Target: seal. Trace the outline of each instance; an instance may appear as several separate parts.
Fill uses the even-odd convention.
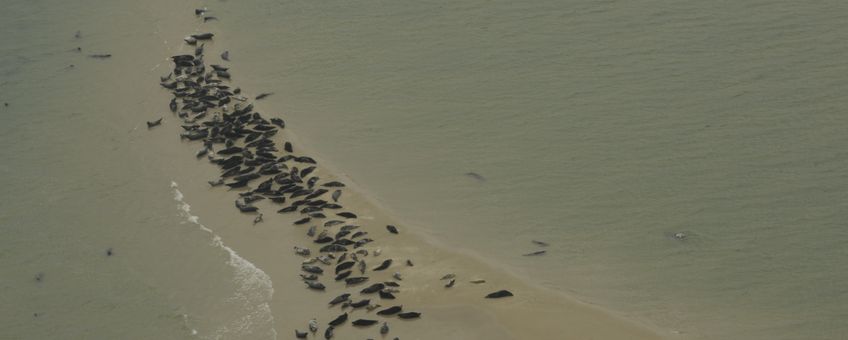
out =
[[[398,229],[393,225],[387,225],[386,228],[390,233],[395,234],[399,234]]]
[[[353,302],[349,305],[354,308],[354,309],[364,307],[369,305],[370,303],[370,299],[364,299],[357,302]]]
[[[338,326],[344,323],[348,318],[348,314],[345,312],[337,317],[333,320],[329,322],[329,325],[333,327]]]
[[[334,306],[338,304],[349,300],[350,294],[348,293],[344,293],[340,295],[331,300],[329,303],[332,306]]]
[[[326,287],[321,283],[316,281],[304,281],[306,284],[308,288],[316,290],[325,290]]]
[[[328,340],[332,338],[334,334],[333,335],[334,328],[335,327],[331,326],[326,329],[324,334],[325,338],[326,339]]]
[[[347,248],[341,245],[337,244],[330,244],[328,245],[323,247],[318,251],[323,252],[346,252]]]
[[[334,202],[338,202],[339,198],[340,198],[342,193],[341,190],[335,190],[332,195],[332,198]]]
[[[397,305],[399,306],[394,306],[381,310],[376,313],[379,315],[394,315],[402,311],[402,305]]]
[[[263,216],[261,213],[254,219],[253,224],[254,225],[255,225],[263,221]]]
[[[339,213],[336,213],[336,215],[346,218],[350,219],[354,219],[357,218],[357,215],[353,213],[349,212],[343,212]]]
[[[162,117],[158,119],[153,121],[149,121],[145,123],[147,123],[148,130],[149,129],[156,126],[161,125],[162,121]]]
[[[305,256],[309,256],[310,254],[310,250],[307,248],[300,247],[298,246],[294,246],[295,253],[298,255]]]
[[[302,265],[302,270],[310,273],[319,274],[323,274],[323,269],[321,268],[316,266],[304,265],[303,267]]]
[[[380,329],[380,334],[383,335],[387,334],[389,332],[389,328],[387,324],[387,322],[384,322]]]
[[[336,266],[335,270],[336,274],[340,273],[340,272],[348,269],[352,267],[356,262],[354,261],[349,261],[341,263],[340,264]]]
[[[419,318],[421,314],[420,312],[403,312],[405,313],[401,313],[397,314],[398,317],[402,319],[410,319]]]
[[[212,33],[199,33],[201,34],[197,34],[189,35],[196,40],[209,40],[213,38],[214,34]]]
[[[372,294],[377,292],[385,288],[385,285],[382,283],[375,283],[370,286],[365,288],[360,291],[361,294]]]
[[[537,256],[542,255],[546,253],[546,250],[539,250],[541,251],[537,251],[529,253],[523,254],[523,256]]]
[[[494,292],[487,295],[484,297],[490,299],[508,297],[515,296],[510,291],[506,290],[500,290],[495,292]]]
[[[396,297],[390,292],[386,290],[382,290],[377,293],[379,293],[379,297],[382,299],[394,300]]]
[[[358,319],[354,321],[353,320],[352,325],[360,327],[364,327],[371,326],[378,323],[378,321],[377,320],[363,319]]]
[[[306,332],[302,332],[296,329],[295,330],[295,334],[296,338],[303,339],[307,338],[308,333]]]
[[[352,271],[346,271],[336,275],[337,276],[333,279],[336,281],[340,281],[344,279],[345,279],[352,274]]]
[[[380,265],[372,270],[373,271],[381,271],[386,269],[392,264],[393,260],[392,259],[388,259],[384,261],[383,261]]]
[[[319,328],[318,325],[317,320],[315,319],[311,319],[308,324],[308,326],[310,330],[313,334],[317,332]]]
[[[255,97],[255,100],[260,100],[272,95],[274,94],[272,93],[261,93]]]
[[[466,172],[465,175],[478,181],[482,182],[486,181],[485,177],[475,172]]]

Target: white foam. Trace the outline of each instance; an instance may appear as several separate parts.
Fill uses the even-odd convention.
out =
[[[237,304],[245,313],[231,320],[224,320],[217,324],[217,328],[207,336],[202,338],[216,339],[227,338],[239,338],[249,334],[255,336],[264,332],[269,338],[276,339],[277,334],[274,328],[274,320],[269,303],[273,296],[274,291],[272,281],[266,273],[249,261],[240,256],[231,248],[225,245],[220,237],[211,230],[199,222],[199,217],[191,214],[191,207],[184,199],[184,195],[178,188],[178,184],[172,181],[170,186],[174,192],[174,200],[178,202],[177,206],[181,214],[189,222],[196,225],[210,236],[212,246],[220,248],[229,254],[227,264],[233,268],[234,281],[238,287],[228,302]],[[192,335],[197,334],[198,330],[192,329]]]

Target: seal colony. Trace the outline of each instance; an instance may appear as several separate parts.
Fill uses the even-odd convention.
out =
[[[172,55],[173,71],[160,79],[160,85],[171,92],[173,97],[168,104],[169,110],[182,121],[180,139],[200,143],[201,147],[196,153],[197,158],[205,157],[222,171],[220,177],[208,182],[213,187],[224,186],[239,191],[233,205],[242,213],[255,214],[253,226],[264,221],[255,202],[266,200],[279,207],[277,214],[297,214],[292,225],[304,229],[307,243],[303,246],[295,246],[294,255],[304,257],[299,274],[305,289],[324,292],[330,284],[343,287],[347,292],[321,303],[340,309],[342,313],[325,324],[324,337],[329,339],[352,318],[351,325],[360,329],[382,324],[374,332],[384,336],[391,331],[388,321],[374,318],[410,320],[421,318],[423,314],[398,304],[385,307],[375,301],[392,302],[401,291],[402,274],[399,270],[386,279],[376,279],[383,272],[414,267],[411,260],[373,259],[381,254],[381,248],[370,248],[376,242],[365,228],[357,224],[358,214],[344,209],[340,202],[345,184],[338,181],[323,181],[317,174],[317,160],[297,153],[290,141],[275,141],[285,127],[284,119],[277,117],[266,119],[242,93],[240,88],[229,85],[231,78],[229,67],[218,64],[207,65],[204,59],[205,42],[213,40],[214,33],[196,33],[183,38],[186,43],[195,47],[194,54]],[[304,325],[314,336],[322,326],[313,319]],[[484,296],[491,299],[512,296],[509,291],[501,290]],[[382,233],[387,235],[400,233],[395,225],[387,225]],[[450,280],[445,288],[453,287],[455,274],[448,274],[441,280]],[[307,338],[308,332],[295,329],[295,338]],[[150,129],[163,123],[160,118],[146,123]],[[253,99],[260,100],[274,93],[261,93]],[[194,12],[200,17],[207,12],[205,8]],[[223,52],[221,59],[228,61],[228,52]]]

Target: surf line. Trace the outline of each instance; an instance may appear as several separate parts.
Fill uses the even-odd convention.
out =
[[[269,329],[268,334],[273,339],[278,338],[274,325],[274,319],[269,305],[274,293],[273,284],[269,276],[254,264],[242,257],[234,250],[224,244],[220,236],[198,221],[199,217],[191,214],[191,206],[186,202],[183,194],[178,188],[178,184],[172,180],[170,185],[180,214],[190,223],[195,225],[201,230],[209,234],[212,246],[226,251],[229,256],[226,263],[233,269],[234,281],[238,287],[231,299],[239,304],[246,310],[246,314],[228,322],[221,323],[210,338],[226,337],[259,331],[255,329],[243,329],[247,326],[262,324],[266,324]],[[196,330],[192,329],[192,335],[198,334]]]

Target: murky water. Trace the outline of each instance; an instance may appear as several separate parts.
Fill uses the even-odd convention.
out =
[[[0,305],[0,338],[115,337],[131,333],[141,338],[240,336],[218,332],[221,326],[259,309],[269,293],[257,288],[249,303],[222,308],[242,286],[229,253],[179,211],[170,182],[191,183],[195,169],[173,140],[151,138],[142,123],[163,113],[165,96],[154,85],[170,52],[179,48],[178,34],[202,25],[189,17],[193,8],[208,5],[230,53],[237,83],[258,92],[275,92],[262,105],[279,109],[304,145],[330,161],[408,225],[450,245],[471,250],[537,282],[658,327],[705,339],[838,339],[847,337],[845,222],[848,193],[846,146],[848,69],[845,65],[848,6],[842,2],[746,1],[742,2],[498,1],[442,2],[287,1],[117,4],[91,1],[81,3],[8,1],[0,15],[0,100],[11,105],[1,108],[0,193]],[[535,239],[551,243],[544,257],[523,257]],[[249,338],[271,334],[271,319],[242,335]],[[113,52],[111,61],[86,58],[85,54]],[[688,235],[682,241],[669,236],[680,231]]]

